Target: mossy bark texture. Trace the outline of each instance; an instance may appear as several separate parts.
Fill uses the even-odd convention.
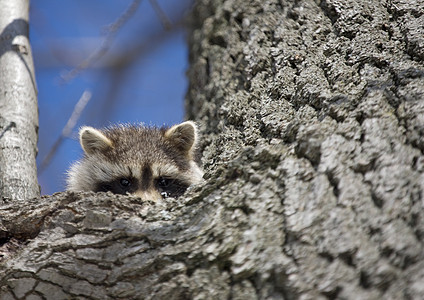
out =
[[[201,129],[206,184],[191,189],[184,198],[159,203],[141,202],[135,198],[102,194],[63,193],[27,202],[25,206],[3,203],[0,212],[3,261],[0,267],[0,299],[382,299],[423,299],[424,295],[424,62],[424,3],[420,1],[286,1],[198,0],[191,15],[189,88],[186,105],[188,117],[197,121]]]

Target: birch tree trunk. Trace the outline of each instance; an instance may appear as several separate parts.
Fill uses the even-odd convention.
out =
[[[190,86],[187,98],[187,115],[201,123],[203,135],[202,146],[207,182],[202,186],[192,188],[184,198],[159,203],[141,202],[136,198],[94,193],[82,194],[64,193],[30,201],[24,206],[4,203],[0,211],[3,240],[3,262],[0,268],[0,299],[191,299],[424,299],[423,207],[424,175],[424,74],[423,1],[354,1],[198,0],[192,14],[192,30],[190,36]]]
[[[38,185],[35,159],[37,152],[38,125],[37,90],[35,80],[31,49],[28,38],[29,34],[28,29],[29,0],[0,0],[0,198],[16,201],[40,196],[40,190]]]

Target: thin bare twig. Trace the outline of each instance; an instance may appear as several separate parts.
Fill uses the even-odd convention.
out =
[[[76,104],[73,111],[64,128],[63,129],[61,134],[53,145],[49,152],[45,157],[40,165],[38,172],[39,172],[39,175],[45,170],[50,163],[52,159],[56,153],[60,145],[63,143],[64,139],[70,136],[74,128],[84,109],[92,96],[92,92],[85,90],[79,100]]]
[[[62,83],[65,83],[76,77],[77,75],[92,65],[105,55],[109,50],[112,44],[117,33],[122,27],[134,14],[139,6],[141,0],[134,0],[130,5],[118,18],[115,22],[106,27],[105,32],[106,35],[102,45],[87,58],[84,60],[76,67],[62,76]]]
[[[84,109],[91,98],[92,94],[89,90],[85,90],[79,100],[75,106],[70,118],[62,131],[62,136],[67,137],[71,135],[72,131],[81,115]]]
[[[147,40],[140,41],[135,45],[131,45],[130,47],[126,48],[124,52],[114,54],[108,57],[107,65],[103,65],[103,68],[107,68],[113,70],[113,72],[109,72],[109,80],[110,84],[107,84],[105,93],[106,97],[103,97],[101,101],[102,111],[97,110],[95,112],[92,106],[92,112],[94,118],[101,124],[103,124],[110,120],[111,115],[116,107],[116,103],[120,100],[118,97],[120,92],[123,87],[124,81],[130,69],[129,67],[138,59],[146,56],[155,51],[159,47],[173,34],[178,30],[183,29],[183,20],[181,19],[173,25],[169,31],[159,29],[152,33],[152,37]]]
[[[168,16],[166,14],[159,5],[157,1],[155,0],[149,0],[154,10],[161,22],[165,30],[170,30],[172,27],[172,23]]]

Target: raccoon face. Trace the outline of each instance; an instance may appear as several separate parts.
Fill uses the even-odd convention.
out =
[[[99,130],[89,127],[83,127],[80,132],[80,142],[84,152],[84,158],[73,165],[68,173],[68,190],[77,191],[110,191],[117,194],[134,194],[145,200],[156,200],[161,198],[181,196],[191,184],[202,182],[203,172],[195,161],[197,136],[195,123],[188,121],[169,128],[151,128],[131,126],[119,126],[104,130]]]

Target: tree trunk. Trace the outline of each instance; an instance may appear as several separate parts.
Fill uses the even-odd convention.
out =
[[[0,268],[0,298],[65,299],[408,299],[424,299],[423,203],[424,199],[424,72],[423,3],[416,1],[284,1],[198,0],[192,14],[190,87],[187,99],[187,116],[199,121],[203,134],[202,150],[207,184],[194,188],[182,199],[165,201],[161,203],[140,202],[137,198],[91,193],[84,194],[64,193],[30,201],[21,206],[4,203],[1,209],[4,260]]]
[[[15,200],[22,200],[40,196],[40,191],[37,180],[36,163],[38,127],[37,92],[31,50],[28,38],[28,26],[29,0],[0,0],[0,132],[0,198]]]

